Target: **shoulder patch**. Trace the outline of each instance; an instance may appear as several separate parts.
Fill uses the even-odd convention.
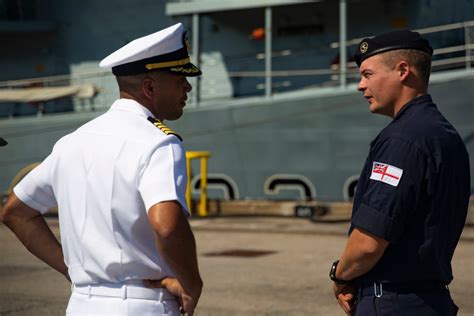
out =
[[[183,141],[182,137],[159,120],[156,119],[152,117],[148,117],[147,119],[154,125],[167,135],[174,135],[181,141]]]
[[[397,167],[384,163],[374,161],[371,174],[370,179],[383,182],[393,186],[397,187],[403,174],[403,170]]]

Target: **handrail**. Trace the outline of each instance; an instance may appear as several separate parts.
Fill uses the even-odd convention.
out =
[[[415,30],[421,34],[426,34],[450,30],[467,27],[473,27],[474,25],[474,21],[464,21],[466,22],[461,22],[443,25],[431,27],[424,28]]]
[[[467,69],[471,69],[471,64],[474,60],[474,56],[471,52],[474,48],[474,43],[470,43],[469,31],[474,32],[469,28],[474,28],[474,21],[465,21],[456,23],[416,29],[419,33],[424,34],[447,31],[464,28],[465,34],[464,45],[459,45],[448,47],[435,48],[433,55],[437,56],[445,54],[454,53],[465,51],[466,53],[464,57],[449,58],[440,60],[433,61],[433,66],[446,65],[451,64],[456,67],[459,63],[464,62]],[[0,88],[11,88],[22,87],[40,82],[46,85],[63,81],[94,78],[112,76],[111,72],[107,70],[94,70],[80,73],[49,76],[16,80],[0,81]],[[270,73],[271,77],[306,76],[317,76],[338,75],[333,72],[338,69],[338,65],[332,65],[336,67],[329,68],[311,69],[275,70]],[[265,77],[267,74],[263,71],[234,71],[228,72],[228,77]],[[348,40],[346,43],[347,46],[358,44],[364,37]],[[356,68],[355,62],[347,62],[347,68]],[[330,44],[330,48],[339,48],[339,42],[334,42]],[[284,50],[285,54],[279,54],[282,56],[291,56],[291,50]],[[348,69],[347,73],[352,73],[351,69]],[[274,51],[272,54],[276,56]],[[261,56],[256,57],[261,59]]]
[[[32,84],[40,82],[44,83],[62,81],[67,81],[73,79],[84,79],[95,78],[103,76],[112,76],[112,73],[109,71],[100,70],[102,71],[96,71],[86,72],[74,74],[68,74],[48,76],[42,77],[22,79],[14,80],[0,81],[0,87],[6,87],[23,86]]]
[[[474,49],[474,44],[469,44],[471,45],[461,45],[443,48],[435,49],[433,53],[433,55],[439,55],[448,53],[457,52],[461,51]]]
[[[443,25],[424,28],[412,30],[422,34],[426,34],[457,29],[468,27],[473,27],[474,25],[474,21],[464,21],[466,22],[461,22]],[[346,46],[351,46],[357,44],[358,44],[365,38],[369,37],[370,36],[366,36],[362,37],[356,38],[346,41]],[[333,42],[330,44],[330,48],[338,48],[339,46],[339,42]]]

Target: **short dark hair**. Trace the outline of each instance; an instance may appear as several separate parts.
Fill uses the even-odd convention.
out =
[[[116,76],[116,79],[118,84],[121,91],[129,91],[137,88],[140,87],[140,86],[144,79],[149,78],[155,75],[162,73],[166,73],[168,71],[161,69],[157,69],[144,73],[137,74],[125,76]]]
[[[394,69],[398,63],[402,60],[408,61],[407,62],[416,69],[422,81],[428,86],[431,69],[431,56],[427,53],[423,51],[411,49],[401,49],[399,50],[394,50],[383,53],[383,57],[386,64],[389,68]]]

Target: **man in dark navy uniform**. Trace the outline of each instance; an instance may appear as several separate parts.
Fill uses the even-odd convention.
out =
[[[453,280],[451,260],[466,220],[470,190],[470,174],[468,153],[462,140],[455,129],[441,114],[427,92],[433,51],[428,41],[415,32],[405,30],[393,32],[362,40],[355,55],[355,59],[360,68],[361,79],[358,88],[369,102],[371,112],[389,116],[394,120],[370,143],[370,151],[360,176],[354,201],[349,238],[342,256],[331,267],[330,275],[334,283],[334,293],[339,303],[346,313],[358,315],[456,315],[457,308],[450,296],[448,285]]]

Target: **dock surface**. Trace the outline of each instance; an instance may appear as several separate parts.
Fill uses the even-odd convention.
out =
[[[345,244],[348,222],[328,223],[315,223],[303,218],[281,217],[232,216],[190,220],[197,242],[200,267],[205,287],[195,315],[343,315],[331,293],[331,283],[328,278],[329,267],[333,260],[339,257]],[[0,224],[0,316],[64,315],[70,291],[70,284],[60,275],[27,252],[16,238],[4,225]],[[466,226],[453,260],[454,280],[450,287],[454,300],[460,308],[459,316],[474,315],[474,226]],[[58,223],[56,218],[49,218],[48,223],[58,235]]]

